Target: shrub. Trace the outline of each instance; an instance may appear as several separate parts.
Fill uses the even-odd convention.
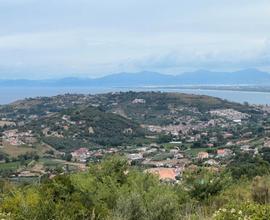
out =
[[[253,201],[254,201],[260,204],[265,204],[270,202],[270,191],[269,193],[270,186],[270,182],[269,177],[261,177],[257,176],[259,177],[255,177],[252,184],[252,195]]]
[[[270,219],[270,205],[263,205],[251,203],[243,203],[245,204],[237,205],[232,205],[225,208],[220,209],[214,213],[213,218],[216,220],[225,220],[223,219],[230,220],[266,220]]]

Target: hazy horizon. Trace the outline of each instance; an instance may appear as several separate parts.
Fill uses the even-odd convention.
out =
[[[53,80],[70,79],[74,78],[75,79],[99,79],[108,76],[116,75],[121,74],[132,74],[136,75],[137,74],[141,74],[146,73],[144,74],[151,73],[161,74],[163,75],[176,76],[197,72],[205,72],[224,73],[233,73],[241,71],[251,70],[255,71],[259,71],[270,74],[270,72],[264,71],[257,68],[247,68],[245,69],[238,69],[234,71],[216,71],[205,69],[198,69],[193,71],[189,71],[177,73],[166,73],[162,72],[145,70],[134,72],[120,72],[110,73],[98,76],[92,76],[91,78],[91,75],[79,76],[81,75],[75,76],[65,75],[53,77],[52,75],[49,79],[49,77],[44,76],[44,78],[40,77],[39,78],[27,77],[4,77],[0,77],[0,80],[37,80],[35,81],[44,80]]]

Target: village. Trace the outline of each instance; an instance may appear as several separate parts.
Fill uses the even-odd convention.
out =
[[[9,115],[3,115],[0,125],[1,130],[0,147],[2,154],[2,165],[10,161],[17,164],[17,168],[7,174],[8,176],[32,177],[45,175],[54,176],[56,171],[61,173],[85,171],[89,164],[98,162],[109,155],[121,155],[127,158],[130,165],[141,168],[146,172],[156,174],[163,181],[174,183],[178,183],[186,170],[193,170],[202,166],[217,172],[225,167],[235,155],[243,152],[255,156],[259,154],[262,148],[270,148],[270,139],[265,134],[270,133],[270,123],[261,123],[261,128],[256,130],[251,128],[247,129],[253,115],[230,108],[215,109],[202,113],[195,107],[178,107],[168,106],[169,113],[162,116],[166,123],[152,123],[148,120],[139,126],[146,131],[145,143],[135,143],[116,145],[107,144],[103,146],[93,143],[87,144],[87,136],[96,136],[96,128],[89,125],[85,117],[80,118],[75,120],[76,116],[66,113],[59,116],[48,108],[46,103],[45,108],[41,115],[30,112],[15,118]],[[96,109],[102,102],[97,100],[92,96],[81,97],[63,96],[52,102],[52,107],[57,103],[57,109],[67,108],[71,100],[72,105],[80,105],[91,100],[96,101],[90,105]],[[72,143],[67,150],[63,145],[56,147],[45,140],[54,140],[63,139],[69,137]],[[131,107],[140,108],[148,104],[146,99],[139,97],[129,101]],[[115,109],[120,103],[115,100],[106,106],[111,106],[109,110],[114,114],[122,114],[127,117],[121,110]],[[255,110],[263,111],[263,117],[268,117],[270,112],[268,106],[252,106]],[[132,136],[135,128],[127,127],[122,130],[123,135]],[[38,124],[39,133],[31,124]],[[8,154],[15,151],[17,158]],[[143,112],[139,117],[145,117]],[[77,141],[78,137],[83,137],[82,139]]]

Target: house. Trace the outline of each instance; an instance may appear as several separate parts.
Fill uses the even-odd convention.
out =
[[[209,158],[209,154],[206,152],[199,152],[197,156],[197,158],[203,160],[204,159],[208,159]]]
[[[249,152],[250,150],[250,145],[244,145],[240,147],[241,150],[245,152]]]
[[[176,154],[180,151],[177,149],[171,149],[170,152],[172,154]]]
[[[136,153],[132,154],[128,154],[127,157],[129,161],[138,161],[143,160],[143,155],[140,153]]]
[[[270,148],[270,140],[268,138],[264,143],[264,145],[262,146],[269,148]]]
[[[228,157],[232,155],[234,153],[229,149],[218,149],[217,152],[217,156],[220,157]]]
[[[226,140],[227,139],[233,138],[233,134],[227,132],[226,133],[225,132],[223,136]]]
[[[156,148],[152,148],[144,152],[146,154],[152,154],[157,152],[159,150]]]
[[[214,147],[214,144],[212,143],[208,143],[206,146],[210,148]]]
[[[216,143],[218,141],[217,137],[212,137],[208,140],[212,143]]]
[[[170,181],[175,182],[176,180],[176,178],[179,174],[178,169],[172,168],[150,168],[152,169],[147,169],[146,172],[149,173],[153,174],[158,176],[160,180],[165,181]]]
[[[147,102],[143,99],[139,99],[137,98],[133,100],[132,103],[133,104],[144,104]]]
[[[219,164],[216,160],[212,159],[210,159],[206,161],[205,160],[204,165],[214,166],[217,166]]]
[[[231,141],[230,141],[226,143],[226,146],[233,146],[235,144]]]
[[[242,120],[240,119],[234,119],[233,122],[240,124],[241,124]]]
[[[176,159],[180,159],[184,158],[184,155],[180,153],[178,153],[174,155],[175,160]]]
[[[73,160],[76,161],[82,162],[86,162],[87,160],[90,156],[91,155],[88,149],[86,148],[79,148],[79,149],[71,153],[72,157]]]

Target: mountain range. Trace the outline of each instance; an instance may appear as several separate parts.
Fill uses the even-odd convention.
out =
[[[19,86],[36,87],[89,87],[87,86],[96,87],[129,87],[152,86],[167,86],[190,85],[270,85],[270,74],[256,69],[246,69],[241,71],[229,72],[216,72],[205,70],[200,70],[193,72],[189,72],[176,75],[163,74],[159,73],[146,71],[135,73],[121,73],[109,75],[99,78],[94,79],[88,78],[77,78],[73,77],[60,79],[40,80],[16,79],[18,80],[0,80],[0,86],[5,87]]]

